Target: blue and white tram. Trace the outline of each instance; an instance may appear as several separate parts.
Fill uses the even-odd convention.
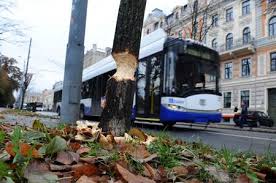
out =
[[[166,33],[161,29],[144,37],[141,42],[138,68],[136,74],[137,88],[134,100],[132,117],[138,120],[158,121],[167,124],[173,124],[176,122],[196,122],[200,123],[221,122],[221,95],[219,91],[219,57],[217,52],[199,43],[193,41],[167,37]],[[110,56],[83,70],[83,75],[82,96],[80,110],[81,117],[86,116],[100,116],[101,112],[101,99],[105,94],[106,83],[109,77],[115,73],[116,65],[111,55]],[[60,105],[62,89],[62,83],[57,83],[54,87],[55,94],[54,99],[55,107],[58,113],[62,106]]]

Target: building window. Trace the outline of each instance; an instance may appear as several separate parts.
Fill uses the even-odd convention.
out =
[[[179,18],[179,14],[180,13],[176,12],[175,19],[178,20]]]
[[[150,32],[149,28],[148,30],[147,28],[147,34],[151,33]]]
[[[243,59],[242,62],[242,75],[243,77],[250,76],[251,61],[249,58],[245,58],[247,59]]]
[[[231,92],[225,92],[224,95],[224,108],[231,108]]]
[[[216,50],[217,48],[217,39],[215,37],[212,41],[212,48]]]
[[[272,52],[274,53],[271,53],[271,71],[276,71],[276,52]]]
[[[245,0],[242,4],[242,14],[243,16],[249,14],[250,14],[250,0]]]
[[[160,27],[163,28],[163,22],[160,22]]]
[[[231,79],[232,77],[232,63],[226,63],[225,66],[225,79]]]
[[[249,27],[246,27],[243,31],[243,44],[245,44],[249,43],[251,37],[250,34],[251,34],[250,31]]]
[[[216,75],[209,75],[209,82],[215,82],[216,80]]]
[[[159,22],[156,22],[154,25],[154,30],[157,30],[159,25]]]
[[[276,16],[272,17],[269,21],[269,36],[276,36]]]
[[[226,50],[232,49],[233,45],[233,35],[234,34],[231,33],[227,34],[226,39]]]
[[[250,91],[248,90],[243,90],[245,91],[241,91],[241,107],[243,102],[245,104],[248,106],[249,106],[250,96]]]
[[[217,27],[218,25],[218,14],[216,14],[212,16],[212,25],[213,27]]]
[[[232,7],[226,10],[226,22],[234,21],[233,20],[233,8]]]

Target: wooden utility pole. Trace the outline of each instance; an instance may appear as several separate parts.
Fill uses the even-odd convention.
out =
[[[120,5],[117,22],[114,40],[113,44],[112,55],[114,58],[117,66],[117,70],[115,74],[109,79],[107,83],[106,98],[106,105],[102,113],[100,126],[102,127],[104,131],[110,132],[115,135],[122,135],[125,131],[129,129],[131,122],[130,118],[133,101],[134,92],[136,87],[135,83],[135,79],[134,75],[137,68],[139,53],[141,37],[144,15],[146,4],[146,0],[121,0]]]

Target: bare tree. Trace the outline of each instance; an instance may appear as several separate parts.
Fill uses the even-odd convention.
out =
[[[13,0],[0,0],[0,46],[2,41],[11,42],[12,42],[18,39],[19,38],[24,36],[23,29],[21,25],[15,20],[8,17],[11,17],[13,13],[12,14],[12,9],[13,9],[15,5],[15,1]]]
[[[214,23],[213,17],[214,7],[218,7],[220,3],[214,0],[207,1],[189,0],[188,2],[188,6],[187,10],[190,17],[184,21],[188,21],[188,24],[184,26],[184,30],[186,35],[189,35],[190,38],[201,42],[205,39],[209,30],[213,27]]]
[[[264,13],[268,14],[272,14],[276,13],[276,0],[261,0],[260,2],[260,6],[264,8],[263,9]]]
[[[109,79],[107,83],[106,98],[106,105],[103,110],[101,120],[101,126],[104,131],[108,131],[116,135],[122,135],[130,126],[131,120],[130,122],[131,111],[133,100],[135,88],[135,79],[134,74],[137,68],[140,45],[143,22],[146,3],[146,0],[121,0],[120,5],[117,22],[115,35],[113,44],[112,55],[114,58],[117,65],[117,70],[115,74]]]

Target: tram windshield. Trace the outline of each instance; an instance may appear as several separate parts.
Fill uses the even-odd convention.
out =
[[[173,52],[167,52],[164,67],[164,84],[163,93],[168,96],[186,97],[187,96],[199,93],[203,93],[218,94],[218,82],[219,70],[218,61],[214,59],[218,58],[213,56],[211,51],[209,55],[207,51],[206,53],[198,52],[196,49],[192,50],[191,49],[182,54],[177,54]]]

